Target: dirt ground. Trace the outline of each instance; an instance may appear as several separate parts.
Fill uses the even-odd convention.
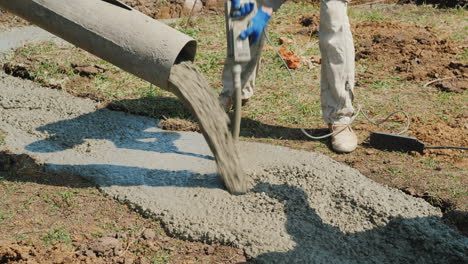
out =
[[[0,151],[0,263],[146,263],[237,263],[246,261],[241,250],[219,245],[209,245],[198,242],[184,241],[168,237],[161,226],[150,219],[146,219],[124,204],[117,203],[110,197],[106,197],[87,181],[73,175],[46,173],[43,168],[25,155],[14,155],[4,151]],[[95,206],[88,206],[91,202]]]
[[[401,4],[430,4],[435,5],[442,8],[464,7],[468,6],[468,1],[466,0],[399,0],[398,3]]]
[[[464,93],[468,88],[468,64],[458,60],[458,56],[466,46],[460,45],[443,37],[439,37],[430,27],[424,27],[391,21],[357,23],[354,28],[354,35],[358,44],[356,48],[356,61],[376,65],[372,70],[366,71],[358,75],[358,85],[365,86],[375,81],[377,76],[386,74],[391,75],[398,74],[402,79],[416,82],[425,89],[435,89],[449,93]],[[460,112],[450,112],[450,122],[438,122],[434,124],[426,124],[417,118],[412,119],[412,128],[413,136],[424,142],[429,146],[468,146],[468,140],[466,134],[468,113],[465,108]],[[439,151],[427,150],[426,154],[441,161],[452,162],[461,168],[467,168],[468,164],[466,158],[459,159],[460,152],[453,150]],[[358,126],[357,130],[365,130],[366,126]]]
[[[29,23],[23,19],[13,15],[12,14],[1,9],[0,10],[0,29],[3,28],[7,28],[11,27],[18,26],[28,25]]]

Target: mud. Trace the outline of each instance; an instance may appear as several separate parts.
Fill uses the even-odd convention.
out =
[[[97,104],[90,100],[75,98],[60,91],[42,88],[27,80],[22,80],[0,73],[0,125],[8,134],[5,140],[8,148],[17,153],[27,153],[47,165],[50,170],[72,172],[93,180],[109,195],[130,204],[143,213],[160,221],[169,234],[186,239],[231,245],[244,249],[247,256],[258,262],[269,263],[385,263],[463,263],[468,261],[468,239],[446,226],[441,219],[441,212],[424,201],[371,181],[357,171],[320,154],[298,151],[263,144],[241,143],[240,149],[247,173],[255,180],[255,188],[246,194],[234,196],[225,191],[217,176],[209,148],[200,134],[163,132],[155,128],[157,120],[97,108]]]
[[[211,89],[209,84],[195,66],[190,62],[183,62],[172,67],[169,80],[170,84],[169,89],[185,102],[185,104],[192,112],[197,119],[204,136],[209,146],[215,157],[219,173],[228,190],[234,193],[243,193],[247,191],[251,185],[250,181],[243,171],[239,158],[239,153],[228,127],[229,119],[218,102],[217,97]]]

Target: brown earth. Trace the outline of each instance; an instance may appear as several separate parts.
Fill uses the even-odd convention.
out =
[[[320,19],[318,14],[314,14],[310,15],[303,15],[299,17],[299,23],[303,28],[300,29],[297,33],[301,34],[312,35],[317,35],[319,30],[319,27]]]
[[[225,0],[175,0],[165,1],[143,0],[121,0],[126,4],[139,11],[155,19],[162,19],[179,18],[199,13],[202,11],[208,12],[213,11],[218,12],[222,12]],[[15,27],[29,25],[30,23],[6,11],[0,9],[0,27],[8,28],[9,27]]]
[[[122,0],[128,5],[153,18],[160,19],[178,18],[201,12],[202,10],[207,11],[221,11],[224,5],[224,0],[172,0],[160,2],[161,1],[147,0]]]
[[[438,37],[432,28],[419,26],[400,22],[384,21],[380,22],[368,22],[357,24],[353,31],[357,43],[356,52],[356,60],[365,64],[371,64],[375,67],[358,76],[358,83],[362,86],[374,81],[381,75],[399,75],[404,79],[419,83],[426,89],[437,89],[441,91],[452,93],[463,93],[468,87],[468,64],[456,60],[457,56],[462,52],[462,48],[452,41]],[[435,123],[426,123],[418,117],[413,117],[411,128],[412,135],[430,146],[468,146],[468,139],[466,135],[468,112],[450,113],[442,111],[451,116],[450,121],[439,120]],[[467,160],[460,157],[460,150],[425,150],[426,154],[439,160],[452,162],[462,168],[466,168]],[[366,126],[360,129],[367,130]],[[405,121],[397,119],[393,121]]]
[[[456,56],[462,51],[456,44],[446,39],[442,39],[437,36],[430,27],[423,27],[406,23],[386,21],[358,23],[353,30],[354,35],[357,43],[359,43],[356,49],[356,61],[365,59],[374,62],[385,62],[381,70],[392,74],[397,73],[401,74],[405,79],[422,82],[440,78],[452,77],[462,79],[468,78],[468,65],[456,60]]]
[[[23,19],[11,14],[11,13],[8,12],[1,9],[0,10],[0,28],[16,27],[21,26],[28,25],[29,23]]]
[[[32,159],[25,155],[14,155],[2,150],[0,157],[0,263],[161,263],[237,263],[246,261],[242,250],[218,245],[209,245],[198,242],[184,241],[168,237],[161,226],[153,220],[144,218],[126,205],[117,203],[110,197],[106,197],[88,182],[73,175],[48,173]]]
[[[173,119],[168,119],[160,121],[158,125],[160,127],[165,130],[176,131],[184,131],[201,132],[199,127],[198,124],[185,119],[171,118]]]
[[[412,80],[423,83],[438,79],[454,78],[443,82],[435,82],[430,85],[444,91],[459,92],[468,88],[468,64],[458,61],[457,57],[466,46],[461,46],[445,38],[438,36],[431,27],[426,27],[394,21],[371,21],[352,25],[352,30],[356,45],[356,61],[369,60],[368,64],[381,65],[378,70],[393,74],[397,73],[407,80]],[[297,30],[297,34],[318,35],[320,19],[318,14],[301,15],[297,21],[302,27]],[[366,73],[370,76],[359,76],[369,79],[375,75],[375,71]]]
[[[433,5],[437,7],[444,8],[465,7],[467,7],[468,3],[468,0],[399,0],[397,4],[419,4],[417,5],[425,4],[429,4]]]

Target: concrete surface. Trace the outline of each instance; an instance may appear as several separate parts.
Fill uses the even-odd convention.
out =
[[[0,128],[7,132],[6,145],[10,151],[29,154],[55,171],[69,171],[83,176],[99,184],[106,193],[129,204],[160,221],[170,234],[187,239],[223,243],[243,248],[248,256],[258,262],[269,263],[468,263],[468,240],[442,223],[440,211],[424,201],[371,181],[352,168],[334,161],[323,155],[263,144],[242,143],[240,147],[245,168],[256,184],[254,189],[245,195],[233,196],[226,191],[216,174],[213,158],[201,134],[183,132],[179,133],[163,131],[156,127],[158,120],[97,108],[97,104],[90,100],[73,97],[61,91],[39,87],[34,83],[7,76],[2,72],[0,76]]]
[[[15,28],[4,32],[0,32],[0,53],[4,53],[16,48],[20,47],[25,44],[33,42],[50,41],[60,41],[62,40],[56,37],[44,30],[37,27],[31,26],[25,26],[27,27]]]

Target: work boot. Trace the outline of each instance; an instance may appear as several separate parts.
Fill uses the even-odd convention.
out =
[[[227,96],[220,95],[218,98],[220,104],[223,109],[226,113],[230,111],[233,107],[233,102],[232,97],[228,96]]]
[[[356,135],[350,126],[351,125],[341,124],[329,124],[329,128],[330,132],[340,131],[342,131],[337,134],[333,136],[332,137],[332,147],[334,151],[341,153],[349,153],[355,150],[356,149],[358,140]]]
[[[226,113],[227,112],[228,112],[234,108],[234,103],[231,97],[220,95],[218,98],[220,104]],[[242,106],[246,105],[248,103],[249,99],[248,98],[246,99],[242,99],[241,101]]]

